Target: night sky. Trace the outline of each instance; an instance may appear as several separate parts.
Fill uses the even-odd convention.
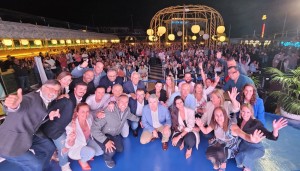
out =
[[[290,32],[296,32],[298,26],[300,30],[300,0],[185,0],[124,0],[84,0],[86,1],[78,0],[74,1],[58,0],[45,1],[39,0],[6,0],[1,2],[1,8],[8,9],[40,16],[57,19],[90,26],[124,26],[131,27],[131,17],[132,17],[134,27],[142,28],[146,30],[149,26],[151,19],[155,13],[164,8],[171,6],[187,4],[195,4],[206,5],[216,9],[223,17],[225,24],[227,36],[229,31],[229,27],[231,24],[231,37],[239,37],[247,35],[253,35],[254,29],[258,33],[260,33],[262,23],[261,18],[263,14],[267,14],[266,29],[266,35],[271,36],[275,33],[282,33],[283,25],[286,15],[286,30]]]

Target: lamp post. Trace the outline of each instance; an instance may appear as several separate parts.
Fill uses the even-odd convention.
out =
[[[265,15],[263,15],[262,18],[263,23],[262,28],[261,38],[264,38],[265,26],[265,21],[267,18],[267,16]]]

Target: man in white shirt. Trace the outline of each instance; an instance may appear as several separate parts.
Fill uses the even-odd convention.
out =
[[[87,98],[86,102],[90,107],[90,112],[94,118],[95,117],[96,117],[97,112],[100,112],[104,110],[107,106],[109,102],[110,96],[110,95],[105,93],[105,88],[100,86],[96,88],[95,93],[96,94],[91,95]]]
[[[141,118],[142,114],[143,107],[149,103],[147,102],[149,101],[145,100],[145,91],[142,89],[137,89],[135,96],[137,98],[130,97],[129,100],[129,106],[131,113]],[[135,122],[131,121],[130,124],[130,126],[133,131],[133,134],[136,138],[138,135],[138,130],[139,122]]]

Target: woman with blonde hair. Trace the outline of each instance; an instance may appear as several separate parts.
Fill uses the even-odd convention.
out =
[[[213,168],[219,171],[225,171],[226,167],[226,163],[228,159],[235,157],[238,151],[238,143],[239,137],[249,142],[254,143],[258,143],[264,138],[262,132],[259,130],[254,130],[252,134],[248,134],[242,131],[228,116],[225,109],[220,106],[215,108],[213,112],[212,119],[208,127],[204,127],[204,123],[200,119],[196,119],[196,123],[204,134],[207,134],[213,131],[216,138],[210,144],[206,151],[206,155],[207,159],[211,161],[213,165]]]
[[[103,152],[99,145],[94,141],[91,135],[92,116],[89,113],[90,109],[88,104],[86,103],[79,103],[76,107],[74,111],[74,115],[72,121],[66,128],[67,138],[65,142],[65,148],[64,152],[68,151],[68,155],[71,159],[76,160],[78,160],[79,163],[82,168],[82,170],[91,170],[91,166],[86,162],[90,160],[95,156],[98,156],[102,154],[103,154]]]
[[[225,101],[224,95],[224,91],[220,89],[215,89],[210,95],[210,101],[206,103],[205,109],[203,114],[201,118],[202,122],[206,125],[210,125],[211,120],[212,118],[213,112],[216,107],[223,107],[230,119],[230,113],[234,113],[239,112],[240,108],[240,104],[236,99],[236,98],[239,93],[237,92],[237,88],[233,87],[231,93],[228,90],[228,95],[231,101]],[[233,118],[233,122],[236,123],[236,117],[234,114]]]
[[[288,123],[286,119],[281,118],[276,121],[276,119],[274,120],[272,125],[273,127],[273,131],[271,132],[266,129],[260,120],[254,118],[254,112],[253,108],[251,104],[246,103],[241,106],[240,116],[239,117],[237,126],[238,125],[239,126],[241,130],[248,134],[252,134],[256,130],[260,130],[267,139],[272,140],[277,140],[279,135],[279,130],[285,127]],[[243,168],[244,171],[249,171],[253,170],[255,162],[260,158],[264,156],[265,150],[262,143],[256,143],[256,144],[242,140],[240,144],[239,145],[239,151],[236,156],[236,162],[238,167]]]

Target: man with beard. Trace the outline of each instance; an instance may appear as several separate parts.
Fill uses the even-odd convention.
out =
[[[36,136],[36,132],[42,123],[48,120],[52,120],[56,117],[60,117],[60,113],[59,110],[55,110],[51,111],[51,105],[48,109],[48,105],[55,99],[56,99],[61,89],[60,84],[57,80],[47,80],[38,91],[29,93],[23,96],[21,88],[18,90],[16,95],[9,95],[5,100],[5,105],[7,108],[7,115],[5,121],[0,127],[1,130],[0,135],[0,156],[6,159],[7,161],[19,166],[23,170],[28,170],[41,171],[46,168],[55,149],[53,142],[48,138]],[[34,154],[30,149],[34,150]]]
[[[86,102],[83,99],[83,98],[85,95],[86,94],[88,85],[84,82],[77,82],[74,88],[73,93],[72,91],[69,95],[74,107],[75,109],[75,106],[81,102]]]
[[[190,72],[186,72],[184,75],[184,81],[180,82],[178,86],[180,90],[181,88],[181,86],[185,83],[189,84],[190,88],[190,94],[193,94],[194,90],[195,82],[194,84],[192,76]]]
[[[77,78],[72,81],[69,87],[70,87],[70,92],[73,92],[75,85],[79,82],[83,82],[87,84],[87,89],[85,95],[83,97],[82,101],[84,102],[88,96],[94,93],[95,91],[95,87],[93,82],[94,76],[94,72],[91,70],[87,70],[83,75],[82,77]]]

